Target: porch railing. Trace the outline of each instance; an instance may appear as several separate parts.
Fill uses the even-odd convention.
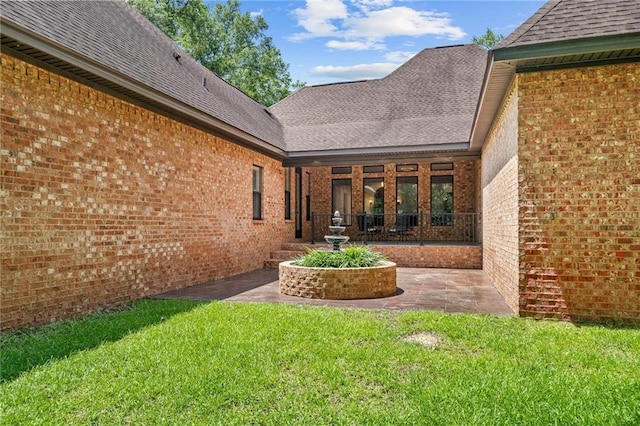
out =
[[[467,213],[435,214],[424,212],[417,213],[389,214],[376,214],[356,213],[343,215],[343,225],[347,228],[343,234],[350,237],[350,242],[398,242],[413,242],[421,245],[425,243],[444,242],[478,243],[477,227],[480,217],[479,213]],[[324,236],[328,234],[332,216],[331,213],[311,213],[311,243],[324,242]]]

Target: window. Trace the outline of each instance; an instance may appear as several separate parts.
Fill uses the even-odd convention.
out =
[[[263,171],[262,167],[256,166],[254,164],[252,173],[253,187],[253,219],[258,220],[262,219],[262,205],[263,175]]]
[[[430,167],[432,171],[452,170],[454,169],[454,167],[453,163],[432,163]]]
[[[285,186],[284,201],[285,207],[284,216],[285,220],[291,220],[291,190],[290,186],[291,180],[290,168],[285,168],[285,175],[284,188]]]
[[[397,206],[396,213],[400,214],[407,213],[418,213],[418,177],[397,177],[397,192],[396,196]]]
[[[396,165],[396,171],[399,172],[414,172],[418,171],[418,165],[416,164],[400,164]]]
[[[382,165],[377,165],[375,166],[363,166],[363,172],[366,173],[384,173],[384,166]]]
[[[350,225],[351,206],[352,196],[352,192],[351,179],[332,179],[332,215],[335,211],[339,211],[344,220],[344,225]]]
[[[444,176],[431,176],[431,226],[449,226],[453,225],[453,176],[449,175]]]
[[[349,166],[345,166],[343,167],[332,167],[332,174],[349,174],[352,172],[352,168]]]
[[[384,178],[365,178],[363,181],[363,186],[364,202],[363,211],[370,214],[376,213],[383,214],[384,212]]]
[[[384,178],[365,178],[363,181],[363,186],[364,202],[363,211],[370,215],[374,215],[373,219],[374,225],[378,226],[383,224],[384,220]]]
[[[306,200],[306,220],[309,221],[311,220],[311,203],[310,205],[311,197],[311,176],[309,172],[306,172],[307,181]]]

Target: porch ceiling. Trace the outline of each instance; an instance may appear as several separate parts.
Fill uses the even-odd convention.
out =
[[[383,163],[393,163],[402,164],[435,159],[444,162],[459,160],[473,160],[481,158],[478,152],[473,153],[468,150],[469,143],[460,143],[437,146],[412,147],[411,152],[404,147],[348,149],[340,149],[325,151],[289,152],[284,162],[285,167],[294,167],[333,166],[364,165],[375,165]]]

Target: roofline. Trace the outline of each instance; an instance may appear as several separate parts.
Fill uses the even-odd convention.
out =
[[[126,90],[134,92],[153,103],[161,105],[167,112],[171,112],[184,119],[191,121],[203,130],[233,138],[242,144],[282,160],[285,156],[285,151],[269,143],[189,105],[139,82],[90,58],[81,55],[68,48],[19,25],[0,16],[1,33],[40,51],[57,58],[121,87]],[[131,102],[125,95],[126,101]],[[151,110],[158,110],[152,106]],[[11,49],[2,49],[5,52]]]
[[[492,51],[495,62],[515,60],[563,56],[567,55],[584,54],[614,50],[637,48],[640,44],[640,33],[629,33],[627,34],[621,34],[568,40],[564,40],[507,47],[498,48]]]
[[[473,121],[469,138],[470,144],[470,150],[480,150],[482,146],[482,140],[479,145],[475,140],[475,136],[479,123],[478,119],[480,115],[480,112],[484,103],[490,76],[492,72],[493,68],[493,51],[489,50],[487,57],[487,63],[479,97],[473,119]]]
[[[307,151],[288,152],[283,165],[290,167],[351,164],[356,161],[360,164],[376,164],[382,161],[409,162],[421,159],[448,157],[462,159],[479,159],[479,153],[469,152],[469,142],[457,142],[444,144],[415,146],[373,147]]]
[[[554,65],[524,66],[527,60],[535,59],[557,58],[602,52],[636,49],[640,46],[640,33],[627,33],[629,34],[604,36],[570,40],[565,40],[499,48],[490,51],[489,61],[478,107],[475,115],[470,139],[470,151],[481,150],[485,139],[490,132],[497,114],[507,95],[508,90],[517,72],[535,71],[559,68],[571,68],[629,61],[636,61],[640,59],[636,56],[628,56],[615,59],[600,59],[562,63]]]

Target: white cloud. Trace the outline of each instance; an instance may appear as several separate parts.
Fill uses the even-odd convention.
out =
[[[393,36],[414,36],[433,35],[445,37],[452,40],[457,40],[465,37],[466,33],[461,28],[451,25],[451,20],[447,14],[428,11],[419,11],[406,7],[391,7],[386,9],[369,12],[366,16],[348,18],[344,23],[347,30],[344,35],[354,37],[366,37],[380,39]]]
[[[415,52],[401,51],[392,51],[394,52],[389,52],[385,55],[385,59],[390,62],[396,63],[400,63],[400,64],[404,63],[410,59],[416,54]]]
[[[356,80],[381,78],[393,72],[400,64],[396,63],[373,63],[369,64],[361,64],[350,66],[317,66],[312,69],[311,74],[316,77],[322,77],[345,81]]]
[[[291,38],[293,40],[301,40],[309,38],[333,36],[338,32],[338,28],[332,23],[333,20],[346,19],[348,15],[346,5],[340,0],[306,0],[306,8],[298,8],[293,11],[293,15],[298,19],[298,26],[303,27],[307,32],[294,34]]]
[[[454,26],[448,14],[431,11],[422,11],[403,6],[393,7],[393,0],[354,0],[353,4],[357,7],[349,10],[343,0],[307,0],[304,8],[296,8],[293,13],[298,23],[305,31],[294,35],[289,38],[293,41],[323,37],[341,38],[346,42],[369,40],[383,41],[386,37],[403,36],[416,36],[432,35],[458,41],[467,35],[460,27]],[[363,45],[353,44],[358,48]]]
[[[258,10],[260,11],[256,11],[250,12],[250,16],[252,19],[256,19],[258,17],[263,15],[264,11],[263,9]]]
[[[391,6],[393,4],[393,0],[351,0],[355,5],[364,11],[367,11],[373,9],[377,9]]]
[[[367,50],[383,50],[387,47],[382,43],[368,40],[364,41],[345,41],[331,40],[324,45],[330,49],[342,50],[362,51]]]

